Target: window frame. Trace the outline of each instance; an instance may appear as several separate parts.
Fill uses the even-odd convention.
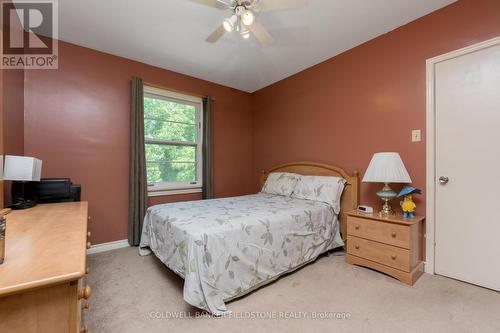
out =
[[[202,98],[145,85],[144,86],[144,94],[143,98],[150,97],[165,100],[170,102],[186,104],[194,106],[196,111],[196,135],[194,144],[182,141],[178,141],[147,138],[144,132],[144,145],[149,144],[157,144],[167,146],[185,146],[196,147],[196,183],[178,182],[168,182],[148,183],[148,196],[157,196],[192,193],[202,193],[203,179],[203,102]]]

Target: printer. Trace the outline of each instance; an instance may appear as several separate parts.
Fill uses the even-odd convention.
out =
[[[71,180],[68,178],[43,178],[38,182],[31,182],[27,184],[19,181],[13,181],[11,192],[13,200],[11,207],[16,210],[16,203],[22,205],[28,201],[32,201],[35,203],[49,203],[70,202],[81,201],[81,185],[72,184]],[[20,206],[18,209],[23,209]]]

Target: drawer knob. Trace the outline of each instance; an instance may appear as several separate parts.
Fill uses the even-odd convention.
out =
[[[82,303],[82,309],[89,309],[90,305],[88,302],[84,302],[86,303]]]
[[[360,247],[360,246],[356,244],[355,247],[355,249],[359,249]]]
[[[89,331],[87,326],[86,325],[82,325],[80,328],[80,333],[88,333]]]
[[[391,235],[394,239],[397,235],[397,233],[393,231],[391,234]]]
[[[89,232],[91,231],[87,232],[87,237],[89,237],[90,239],[91,235],[91,232]]]
[[[90,272],[90,267],[86,267],[86,274],[89,274]]]
[[[360,229],[360,225],[358,223],[356,226],[355,224],[355,229],[358,230]]]
[[[90,286],[87,285],[80,290],[78,295],[78,299],[88,299],[91,295],[92,291]]]
[[[91,241],[87,242],[86,247],[88,249],[92,248],[91,247],[91,242],[89,242]]]
[[[396,256],[398,255],[394,254],[390,256],[392,257],[391,258],[394,260],[398,257]]]

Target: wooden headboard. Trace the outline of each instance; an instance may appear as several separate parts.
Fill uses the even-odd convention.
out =
[[[338,167],[325,164],[310,162],[294,162],[278,165],[273,167],[267,171],[263,170],[261,177],[261,188],[266,180],[269,173],[274,172],[286,172],[295,173],[303,175],[326,176],[332,176],[341,177],[347,181],[347,184],[342,195],[341,202],[341,211],[339,215],[342,236],[345,241],[347,233],[347,214],[348,212],[356,209],[359,203],[359,174],[355,170],[352,176],[347,173],[342,169]]]

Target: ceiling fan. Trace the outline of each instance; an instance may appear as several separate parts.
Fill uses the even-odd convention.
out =
[[[308,0],[191,0],[197,3],[223,10],[230,10],[233,14],[224,20],[220,26],[211,34],[207,37],[206,41],[210,43],[215,43],[227,32],[229,33],[234,31],[239,33],[245,39],[249,39],[252,33],[262,46],[268,46],[273,42],[273,38],[262,24],[257,21],[256,14],[261,12],[282,10],[302,7],[306,5]]]

